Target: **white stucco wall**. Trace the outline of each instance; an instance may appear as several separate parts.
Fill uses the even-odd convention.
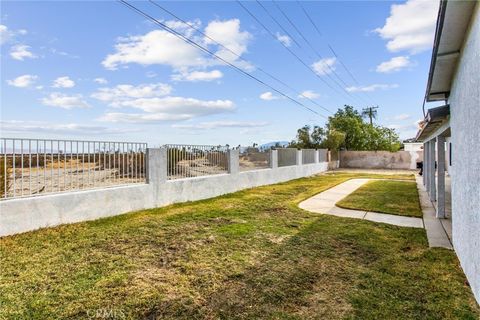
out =
[[[410,142],[408,143],[404,143],[404,151],[422,151],[423,149],[423,143],[421,142]]]
[[[480,301],[480,125],[480,6],[478,2],[475,7],[460,58],[458,68],[453,79],[451,94],[449,99],[451,118],[450,117],[453,164],[452,169],[452,209],[453,243],[463,269],[469,281],[477,301]]]
[[[164,206],[170,204],[205,199],[249,188],[282,182],[308,176],[327,171],[329,163],[325,161],[312,164],[288,166],[242,172],[235,170],[230,174],[225,174],[166,181],[166,152],[162,153],[160,149],[149,149],[148,162],[148,184],[125,186],[94,190],[72,192],[34,197],[7,200],[0,202],[0,236],[4,236],[62,224],[79,222],[117,215],[133,211]],[[232,158],[237,160],[234,166],[238,166],[238,149]]]
[[[340,168],[352,168],[375,169],[392,169],[415,170],[417,167],[417,163],[423,160],[423,151],[399,151],[395,152],[383,151],[344,151],[339,151],[340,159]]]

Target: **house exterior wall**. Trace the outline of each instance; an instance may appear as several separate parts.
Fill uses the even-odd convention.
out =
[[[465,39],[459,62],[453,80],[449,100],[451,116],[450,120],[451,126],[452,158],[452,207],[453,243],[463,269],[469,281],[477,301],[480,301],[480,131],[479,127],[480,121],[480,7],[478,2],[475,7]]]

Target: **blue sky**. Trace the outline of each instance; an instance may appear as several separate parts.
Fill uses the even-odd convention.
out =
[[[250,73],[322,115],[310,112],[170,34],[118,2],[113,1],[57,2],[25,2],[1,1],[1,114],[2,136],[59,138],[148,142],[152,146],[168,143],[217,144],[243,145],[293,139],[298,128],[306,124],[323,125],[329,113],[317,105],[333,111],[347,103],[360,109],[372,105],[379,105],[377,123],[395,128],[402,138],[413,137],[416,131],[416,122],[422,117],[421,108],[428,74],[438,1],[409,0],[396,2],[369,1],[301,2],[321,33],[317,32],[296,1],[262,2],[266,9],[281,24],[281,29],[255,1],[242,3],[274,33],[275,39],[235,2],[157,2],[210,37],[205,37],[148,2],[131,2],[137,7],[246,72]],[[264,75],[259,68],[288,84],[294,91]],[[294,29],[278,9],[277,4],[301,33]],[[308,67],[300,63],[284,46],[296,54]],[[345,64],[358,82],[353,80],[341,63]],[[303,40],[302,35],[310,42],[315,51]],[[333,55],[328,45],[334,49],[338,58]]]

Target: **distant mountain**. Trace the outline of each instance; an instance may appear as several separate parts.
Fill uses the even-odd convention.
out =
[[[275,142],[271,142],[263,144],[259,146],[259,149],[265,150],[266,149],[270,149],[270,148],[275,146],[278,145],[281,147],[285,147],[290,143],[287,141],[273,141]]]

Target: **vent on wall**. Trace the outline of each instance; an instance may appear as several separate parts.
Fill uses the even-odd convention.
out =
[[[452,166],[452,144],[450,141],[449,146],[448,150],[449,148],[449,166]]]

